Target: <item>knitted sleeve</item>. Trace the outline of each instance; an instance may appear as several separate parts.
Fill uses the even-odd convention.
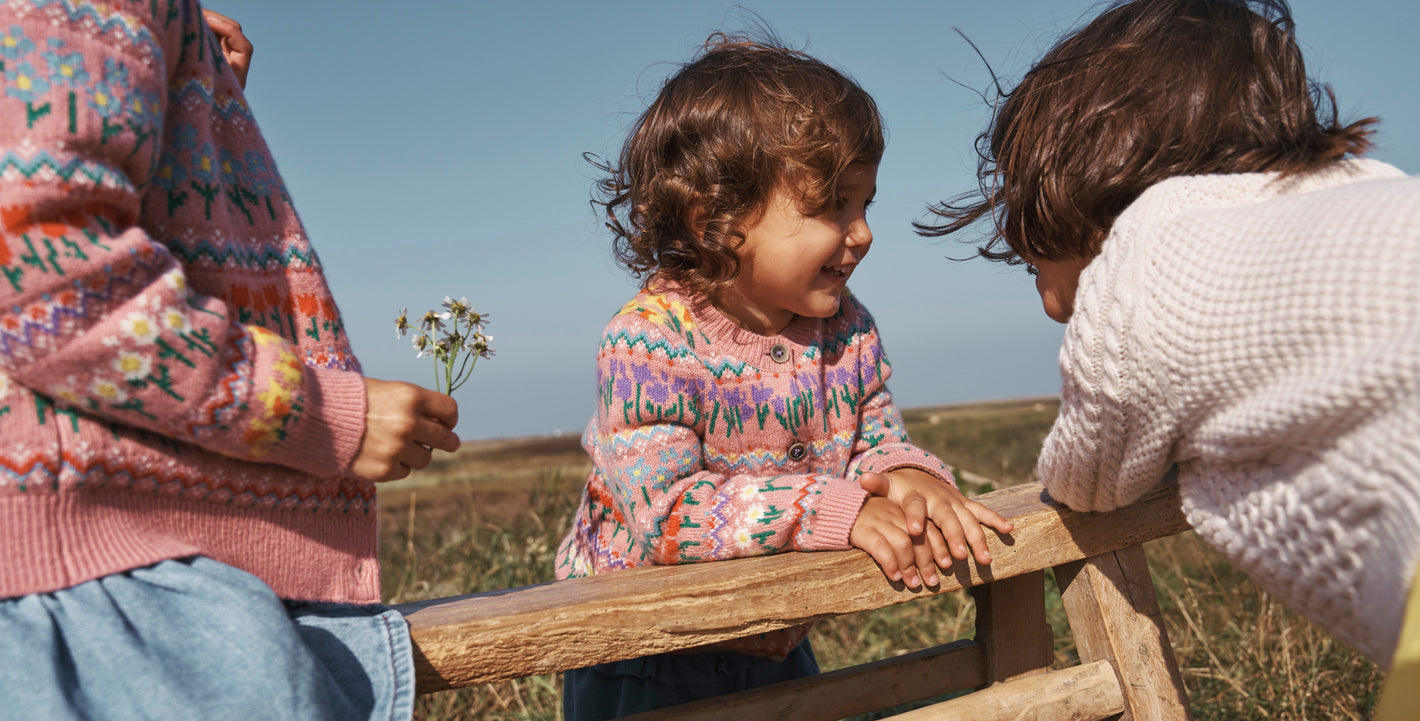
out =
[[[769,470],[771,449],[756,449],[754,429],[743,432],[744,449],[731,464],[738,470],[720,473],[709,471],[700,434],[711,413],[700,404],[715,385],[715,379],[697,359],[686,338],[666,333],[663,327],[631,312],[614,317],[603,336],[598,361],[599,410],[583,439],[610,497],[599,501],[611,508],[629,536],[629,545],[642,549],[652,563],[664,565],[762,555],[793,550],[840,550],[850,548],[847,538],[867,495],[855,481],[823,474],[776,474]]]
[[[861,393],[859,409],[859,431],[855,440],[848,476],[855,479],[865,472],[883,472],[898,468],[910,467],[925,471],[955,486],[955,480],[947,466],[933,454],[913,445],[910,441],[902,415],[886,385],[891,372],[875,322],[865,307],[854,297],[850,295],[844,299],[851,305],[841,316],[845,324],[855,329],[854,333],[858,360],[858,387]]]
[[[222,196],[240,189],[223,176],[234,163],[273,168],[265,145],[249,116],[227,117],[229,132],[214,135],[212,119],[246,105],[195,2],[78,4],[17,0],[0,7],[0,59],[5,73],[0,116],[0,373],[52,401],[115,424],[131,426],[237,458],[275,463],[324,476],[340,474],[358,447],[364,428],[364,389],[357,372],[309,367],[291,336],[243,323],[212,282],[197,288],[191,267],[221,264],[226,256],[179,259],[172,250],[177,241],[223,248],[291,297],[326,286],[317,269],[242,250],[239,241],[259,231],[223,220],[232,213]],[[150,221],[154,204],[167,205],[167,233],[158,238]],[[300,230],[293,212],[268,203],[258,212],[289,220],[284,230]],[[189,173],[180,187],[173,172]],[[165,160],[181,154],[176,168]]]
[[[1060,355],[1062,382],[1060,413],[1045,442],[1038,461],[1039,478],[1052,497],[1079,511],[1105,511],[1128,505],[1159,483],[1168,466],[1170,450],[1179,433],[1179,413],[1171,405],[1168,364],[1149,353],[1150,337],[1158,332],[1148,317],[1159,302],[1152,301],[1141,275],[1131,272],[1131,229],[1128,216],[1121,216],[1104,251],[1083,271]]]

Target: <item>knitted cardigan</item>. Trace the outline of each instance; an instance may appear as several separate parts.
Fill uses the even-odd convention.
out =
[[[708,302],[671,289],[639,294],[608,323],[601,341],[597,367],[598,408],[582,439],[594,464],[572,526],[557,553],[556,574],[560,580],[646,565],[699,562],[784,552],[848,549],[850,530],[868,494],[856,482],[863,472],[918,467],[952,484],[952,474],[938,458],[910,444],[901,417],[885,385],[891,373],[870,314],[846,291],[839,312],[828,320],[796,316],[778,337],[765,337],[741,329]],[[743,639],[715,648],[782,658],[808,633],[806,627]]]
[[[1302,177],[1247,174],[1173,178],[1150,188],[1118,218],[1098,257],[1083,272],[1060,356],[1063,381],[1061,413],[1040,455],[1039,474],[1050,494],[1078,510],[1106,510],[1132,503],[1176,463],[1184,513],[1197,532],[1279,599],[1386,666],[1400,629],[1406,590],[1420,550],[1420,181],[1379,162],[1354,159]]]
[[[379,601],[374,485],[341,477],[364,435],[365,389],[322,272],[239,86],[193,0],[93,3],[70,0],[11,0],[0,7],[0,272],[0,597],[46,592],[169,558],[201,554],[255,573],[283,597],[361,603]]]

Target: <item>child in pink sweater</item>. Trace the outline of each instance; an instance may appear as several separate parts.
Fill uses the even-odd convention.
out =
[[[873,241],[866,217],[885,140],[874,100],[849,78],[810,57],[775,45],[714,36],[701,55],[669,79],[627,140],[619,161],[600,184],[620,260],[646,285],[607,325],[598,353],[598,407],[582,441],[595,463],[572,528],[558,552],[556,573],[561,580],[650,564],[690,563],[783,552],[863,548],[892,580],[914,587],[938,582],[936,569],[966,558],[970,544],[979,563],[989,563],[981,523],[1009,533],[1012,524],[959,492],[943,462],[911,444],[885,384],[890,372],[873,320],[845,285]],[[567,672],[564,715],[577,721],[612,717],[817,673],[805,626],[737,640],[692,654],[668,654]]]
[[[321,269],[219,41],[207,28],[196,1],[94,4],[48,0],[17,0],[0,6],[0,508],[0,697],[16,718],[408,718],[413,704],[411,649],[404,621],[380,602],[374,484],[428,464],[431,448],[456,449],[454,400],[410,385],[363,378]],[[217,20],[235,57],[250,53],[238,30]]]

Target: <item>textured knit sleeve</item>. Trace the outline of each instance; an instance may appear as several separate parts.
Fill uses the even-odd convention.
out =
[[[867,495],[854,481],[825,474],[774,474],[762,471],[762,453],[753,448],[753,430],[747,431],[747,447],[739,460],[744,472],[713,473],[708,468],[700,434],[708,423],[729,423],[704,401],[715,393],[715,378],[695,356],[693,332],[679,338],[637,313],[623,313],[611,321],[602,340],[598,364],[599,409],[583,440],[609,497],[601,500],[624,527],[629,545],[652,563],[664,565],[761,555],[793,550],[839,550],[849,548],[848,535]]]
[[[1074,306],[1060,354],[1062,384],[1060,413],[1039,454],[1038,470],[1041,481],[1052,497],[1079,511],[1107,511],[1130,504],[1159,483],[1168,467],[1170,450],[1180,434],[1180,415],[1171,402],[1175,394],[1168,379],[1177,374],[1170,364],[1149,349],[1157,344],[1158,330],[1150,319],[1156,311],[1168,312],[1167,303],[1152,293],[1158,289],[1137,267],[1134,231],[1128,215],[1122,215],[1103,251],[1082,273]]]
[[[0,373],[52,401],[115,424],[130,426],[241,459],[275,463],[324,476],[339,475],[358,446],[364,424],[364,385],[355,371],[311,367],[294,338],[315,328],[281,333],[241,321],[231,304],[231,289],[197,284],[192,269],[242,263],[249,278],[275,278],[270,290],[284,298],[327,298],[319,269],[292,256],[241,249],[244,242],[278,230],[305,243],[293,210],[272,204],[274,166],[196,2],[88,4],[16,0],[0,9],[0,60],[5,70],[0,119]],[[237,207],[255,221],[228,222]],[[150,220],[170,221],[161,238]],[[217,135],[210,120],[220,116],[225,130]]]
[[[891,371],[876,325],[866,308],[854,297],[850,295],[844,299],[850,305],[840,318],[844,324],[855,329],[853,334],[858,361],[858,387],[860,391],[859,431],[855,440],[849,471],[849,478],[856,478],[865,472],[883,472],[898,468],[910,467],[925,471],[955,486],[955,480],[947,466],[934,455],[912,444],[900,411],[887,387]]]

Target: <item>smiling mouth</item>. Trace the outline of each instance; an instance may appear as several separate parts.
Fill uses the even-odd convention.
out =
[[[838,278],[848,278],[853,269],[854,265],[841,265],[839,266],[822,266],[821,272],[831,277]]]

